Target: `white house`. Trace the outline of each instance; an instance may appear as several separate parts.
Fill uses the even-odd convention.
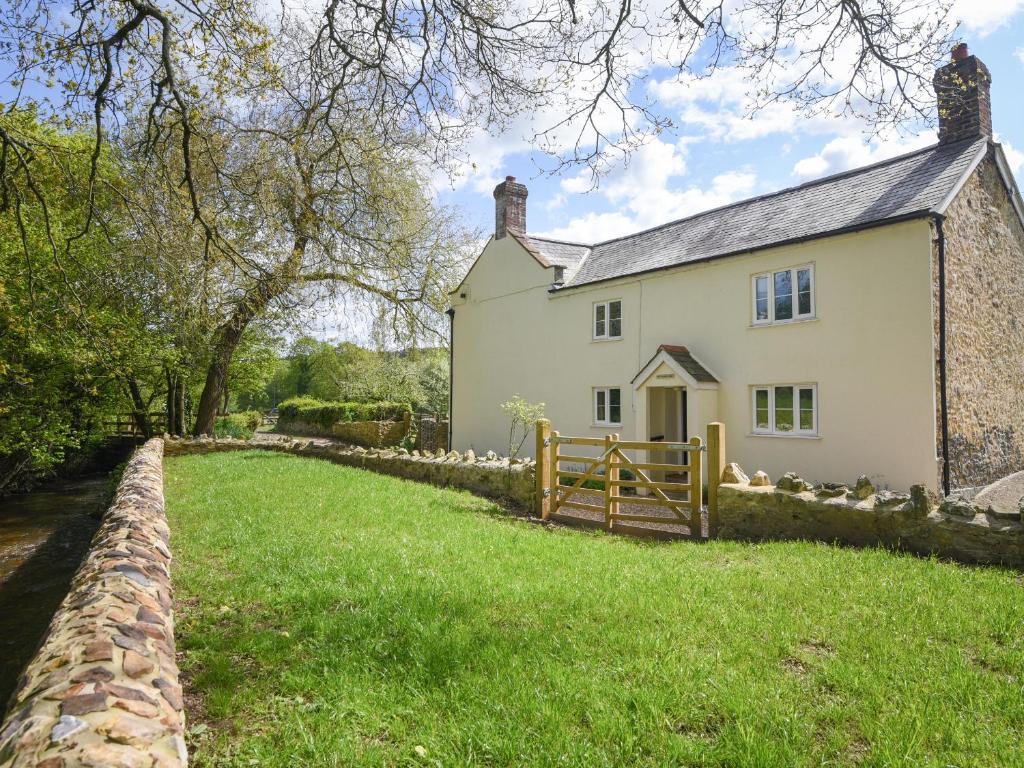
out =
[[[509,425],[499,406],[514,395],[546,403],[546,415],[562,434],[596,436],[618,431],[624,439],[676,441],[704,433],[708,421],[724,422],[728,459],[775,477],[790,469],[813,481],[850,482],[863,472],[880,486],[902,490],[921,482],[937,489],[979,484],[1024,467],[1024,206],[1000,146],[992,142],[988,70],[962,46],[935,77],[939,106],[939,143],[917,152],[692,216],[626,237],[594,244],[560,242],[530,235],[526,226],[527,188],[510,176],[495,188],[496,231],[451,298],[453,368],[451,442],[454,449],[505,450]]]

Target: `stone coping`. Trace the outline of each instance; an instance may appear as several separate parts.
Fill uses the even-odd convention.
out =
[[[164,511],[161,439],[150,439],[134,453],[124,472],[113,500],[74,579],[69,592],[55,614],[41,647],[28,665],[11,700],[7,717],[0,730],[0,768],[70,768],[77,766],[176,768],[187,765],[182,691],[175,656],[170,568],[169,530]]]
[[[1019,512],[1009,513],[953,497],[942,500],[919,485],[912,488],[910,494],[877,491],[863,478],[853,490],[841,485],[812,486],[789,472],[774,485],[764,484],[760,472],[748,482],[741,471],[728,479],[739,480],[719,485],[718,535],[724,538],[747,540],[814,540],[860,546],[884,546],[924,555],[934,555],[970,564],[1002,565],[1024,569],[1024,529]]]

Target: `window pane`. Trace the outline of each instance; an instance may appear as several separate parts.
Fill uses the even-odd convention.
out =
[[[617,424],[621,423],[621,406],[614,404],[610,406],[609,423]]]
[[[769,421],[769,393],[767,389],[759,389],[755,391],[755,429],[762,430],[767,430],[770,428]]]
[[[617,337],[621,336],[621,319],[617,318],[613,316],[609,322],[609,336],[613,337]]]
[[[606,305],[602,304],[595,305],[595,326],[594,335],[598,337],[605,336],[606,318]]]
[[[617,388],[609,389],[609,421],[612,423],[621,423],[621,390]]]
[[[775,431],[780,432],[788,432],[793,430],[794,424],[794,396],[793,387],[789,386],[787,387],[775,387]]]
[[[791,272],[787,271],[779,272],[774,273],[775,315],[775,320],[785,320],[792,319],[793,315],[793,290]]]
[[[755,279],[755,298],[756,312],[755,319],[760,321],[769,319],[768,311],[769,305],[769,301],[768,292],[769,284],[767,276],[760,276]]]
[[[797,271],[798,295],[798,315],[809,315],[811,312],[812,301],[811,300],[811,269],[802,269]]]
[[[606,394],[605,390],[595,390],[596,400],[596,421],[601,422],[606,421]]]
[[[621,390],[617,388],[609,389],[609,396],[610,404],[614,407],[620,405],[621,399]]]
[[[814,390],[810,388],[801,388],[799,391],[799,417],[800,429],[804,431],[812,431],[814,428]]]
[[[609,316],[611,320],[621,319],[621,301],[614,301],[609,303]]]

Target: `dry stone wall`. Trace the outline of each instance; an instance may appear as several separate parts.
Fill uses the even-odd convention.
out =
[[[279,420],[279,429],[297,435],[332,438],[355,445],[375,448],[398,445],[409,435],[411,427],[411,417],[407,416],[399,421],[337,422],[329,426],[297,420]]]
[[[791,473],[784,476],[774,485],[765,485],[758,472],[754,481],[723,483],[719,488],[718,535],[723,538],[747,540],[815,540],[861,546],[886,546],[920,554],[935,555],[968,563],[999,564],[1019,568],[1024,567],[1024,530],[1020,512],[999,512],[959,498],[941,501],[922,485],[914,486],[910,494],[877,492],[864,477],[853,489],[840,485],[811,485]]]
[[[187,764],[182,693],[175,657],[168,526],[164,514],[162,474],[163,442],[155,438],[136,451],[129,463],[85,561],[76,574],[68,594],[55,615],[39,651],[27,667],[10,702],[7,718],[0,729],[0,768],[70,768],[79,766],[177,768]]]

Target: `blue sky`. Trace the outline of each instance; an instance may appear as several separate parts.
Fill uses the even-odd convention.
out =
[[[852,120],[803,118],[784,105],[747,119],[742,101],[746,84],[727,71],[692,88],[659,81],[656,71],[647,85],[663,112],[674,121],[675,130],[662,134],[602,178],[597,189],[592,189],[590,175],[571,169],[553,177],[539,172],[538,167],[550,167],[550,160],[531,149],[528,139],[514,130],[500,136],[478,135],[471,143],[460,174],[452,183],[439,183],[441,201],[459,207],[466,224],[488,235],[493,227],[492,187],[508,174],[529,185],[528,222],[529,232],[593,243],[758,194],[769,192],[934,143],[935,129],[909,125],[902,136],[868,139],[864,126]],[[1024,68],[1024,0],[959,0],[953,11],[962,22],[959,36],[991,70],[994,131],[1006,150],[1019,180],[1024,172],[1024,101],[1020,97]]]

